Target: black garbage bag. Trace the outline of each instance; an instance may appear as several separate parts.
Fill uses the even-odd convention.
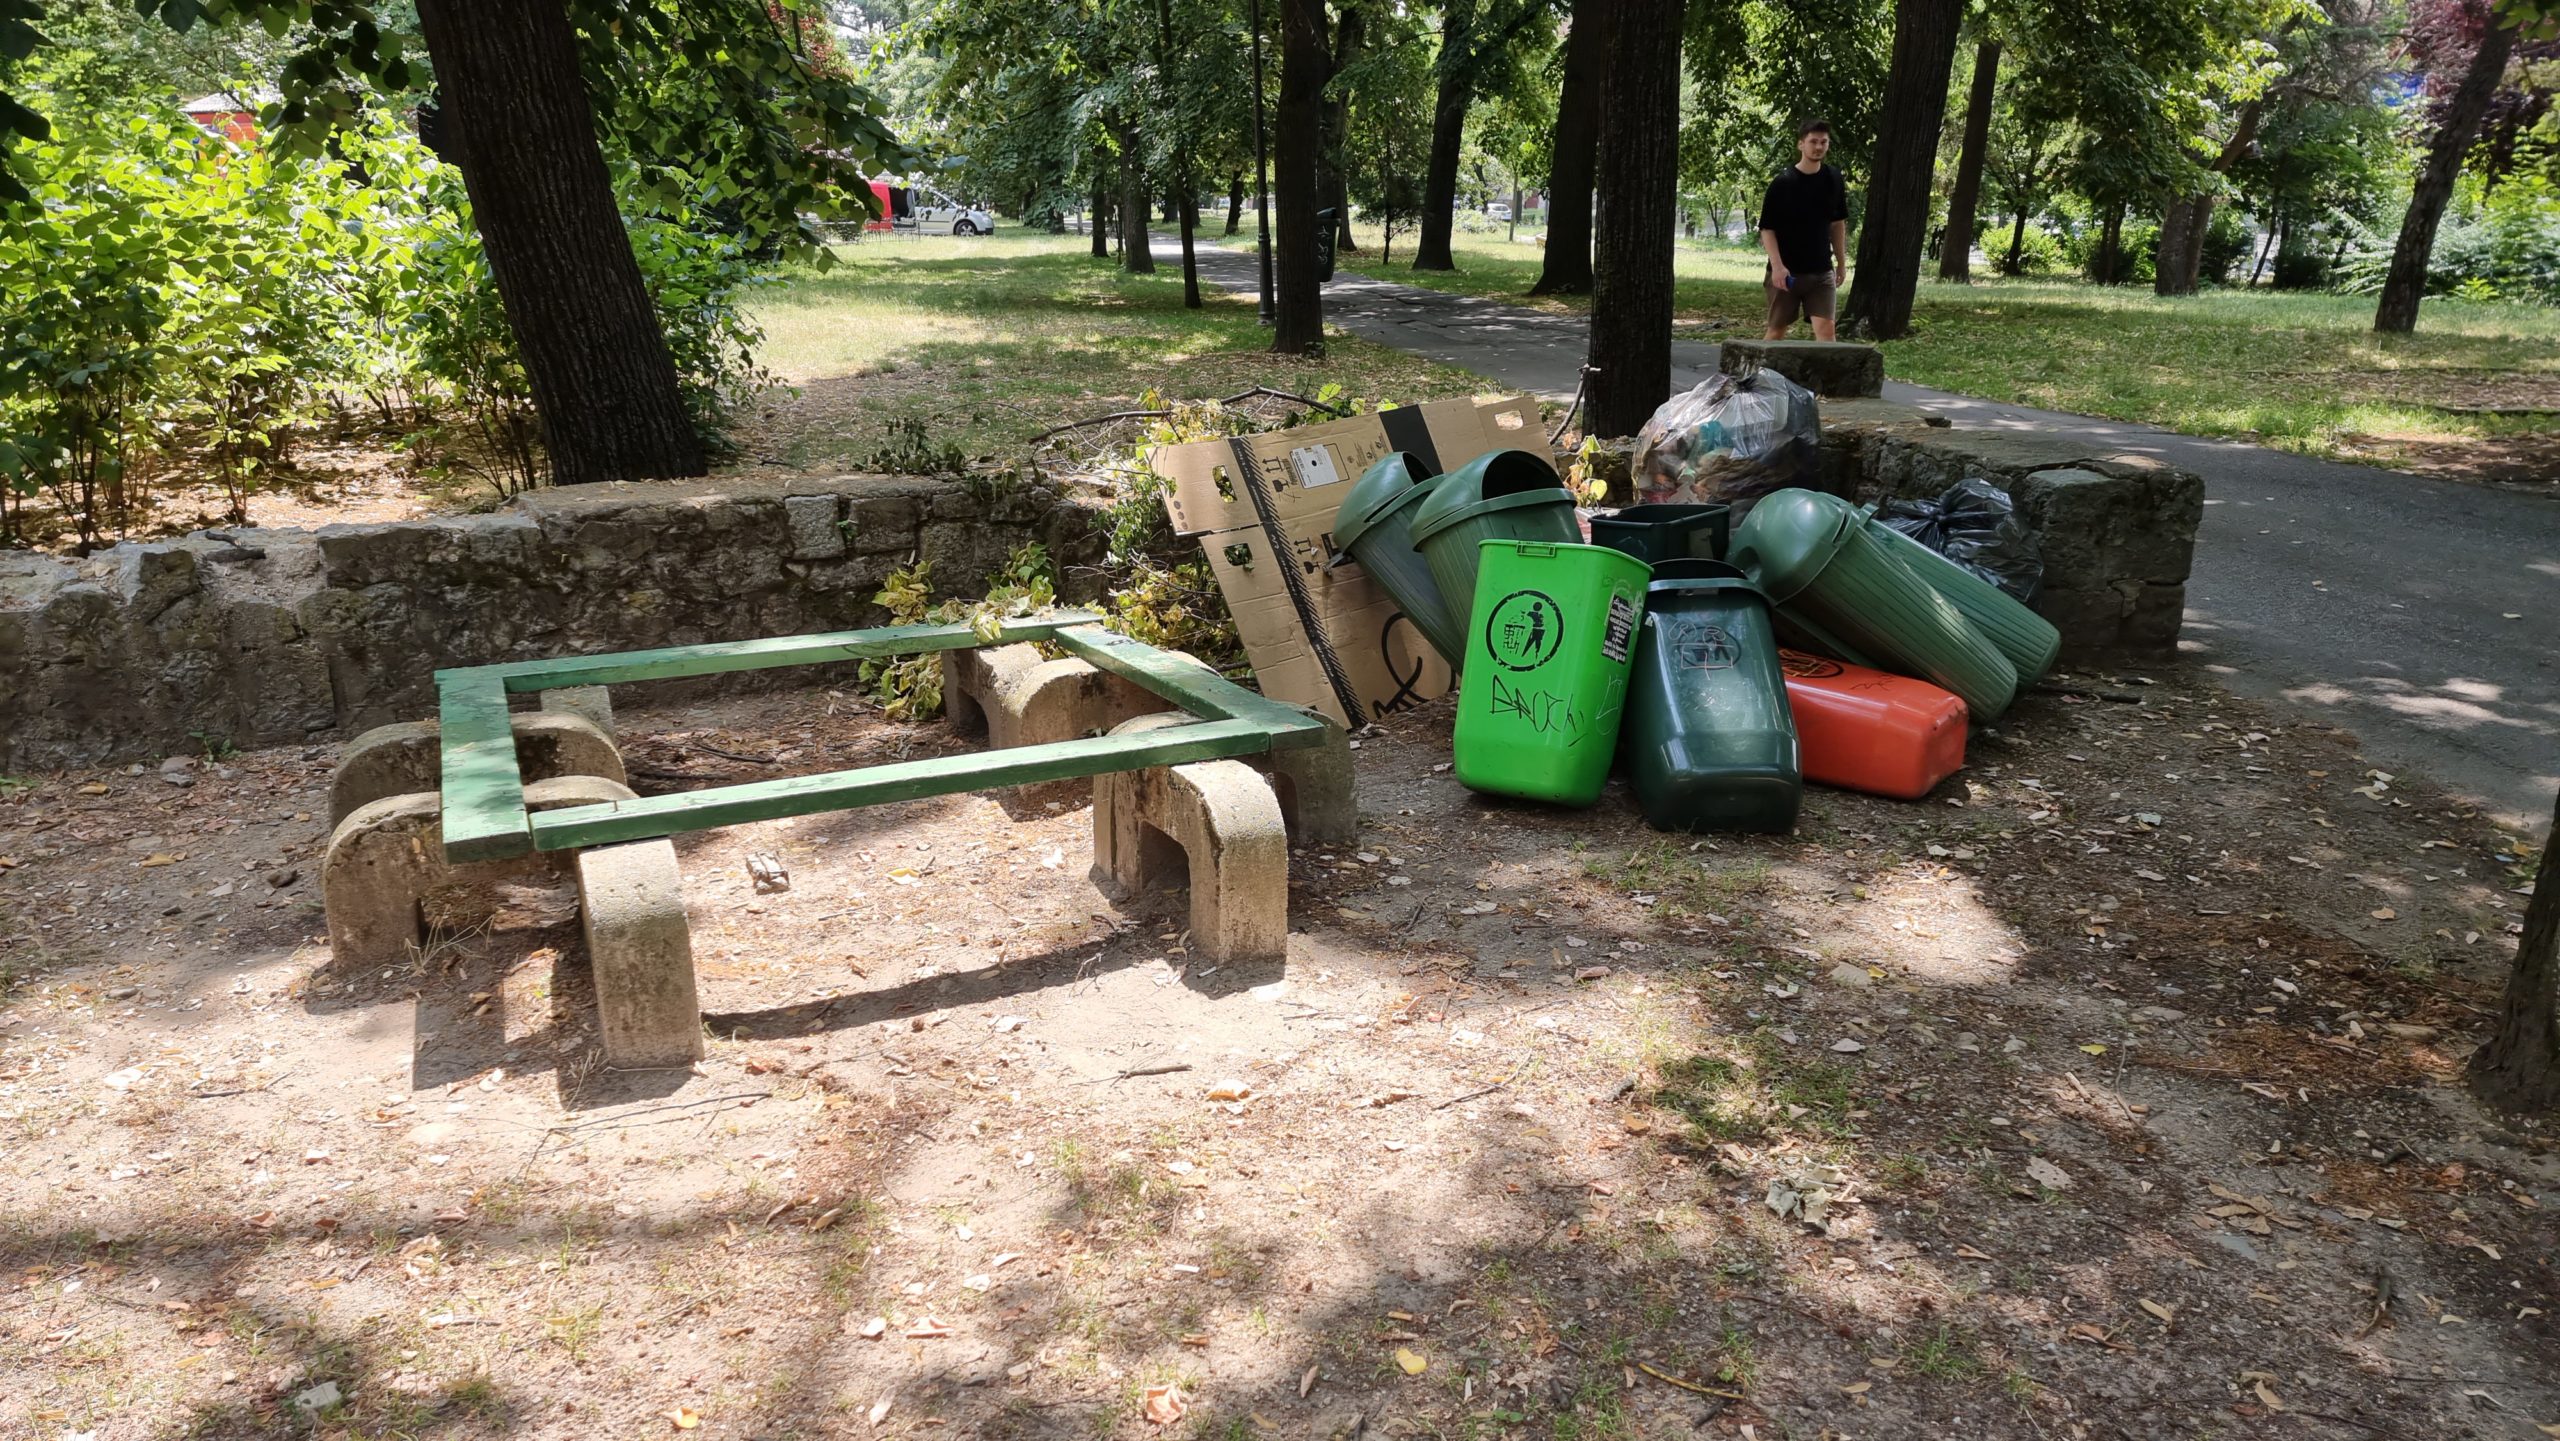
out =
[[[1812,392],[1772,370],[1763,369],[1747,376],[1719,375],[1665,402],[1641,429],[1631,470],[1636,503],[1719,503],[1732,507],[1732,522],[1738,525],[1756,499],[1784,488],[1819,487],[1821,434],[1818,403]]]
[[[2031,602],[2041,582],[2042,566],[2038,541],[2019,516],[2009,495],[1987,480],[1968,476],[1934,499],[1893,500],[1878,507],[1875,518],[1986,580],[2022,603]]]

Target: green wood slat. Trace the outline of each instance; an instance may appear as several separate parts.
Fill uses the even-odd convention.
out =
[[[506,690],[519,693],[571,686],[615,684],[860,659],[893,657],[1049,638],[1062,627],[1093,624],[1099,617],[1087,611],[1003,621],[995,640],[984,639],[967,624],[898,626],[514,663],[489,668],[503,674]]]
[[[1271,736],[1271,749],[1292,749],[1320,744],[1326,723],[1320,717],[1239,686],[1203,666],[1173,658],[1169,653],[1091,625],[1061,629],[1052,639],[1061,647],[1098,668],[1124,678],[1194,714],[1216,720],[1248,720],[1265,728]]]
[[[441,769],[441,833],[448,863],[503,859],[524,854],[531,849],[523,791],[505,690],[494,667],[437,671]]]
[[[1143,732],[936,758],[542,812],[529,818],[535,847],[547,851],[592,846],[771,819],[955,793],[1257,753],[1269,749],[1273,736],[1263,724],[1242,720],[1220,720]]]

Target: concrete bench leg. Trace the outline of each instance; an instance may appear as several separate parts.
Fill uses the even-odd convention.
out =
[[[1328,723],[1324,742],[1320,746],[1246,756],[1238,759],[1269,777],[1283,814],[1291,844],[1301,846],[1351,845],[1358,840],[1359,818],[1355,778],[1346,730]],[[1125,721],[1114,729],[1113,734],[1187,724],[1194,719],[1183,712],[1159,712]]]
[[[1042,660],[1035,646],[1020,644],[943,655],[944,704],[952,723],[964,729],[983,727],[991,750],[1069,741],[1104,731],[1134,717],[1163,709],[1165,702],[1143,688],[1079,659]],[[1017,803],[1076,802],[1088,795],[1090,783],[1086,778],[1071,778],[1012,789]]]
[[[436,721],[423,721],[382,726],[366,732],[346,747],[331,783],[330,810],[333,828],[367,804],[388,797],[441,789],[440,729]],[[628,774],[611,734],[584,715],[564,711],[522,712],[510,717],[521,772],[528,783],[566,776],[592,776],[624,785]]]
[[[576,715],[588,720],[609,738],[616,736],[608,686],[591,686],[565,687],[541,692],[540,709],[544,712]]]
[[[1183,870],[1189,885],[1191,942],[1197,953],[1222,963],[1277,959],[1285,956],[1287,925],[1287,833],[1269,782],[1251,767],[1227,759],[1096,776],[1094,881],[1107,892],[1125,895],[1145,890]]]
[[[426,938],[422,905],[427,895],[446,886],[557,875],[568,856],[544,852],[506,861],[453,865],[445,860],[440,837],[440,797],[433,790],[384,797],[359,806],[334,829],[322,868],[323,896],[334,965],[344,970],[402,964]],[[526,787],[527,806],[536,810],[635,798],[625,785],[599,777],[567,776],[535,782]]]
[[[607,1065],[619,1068],[675,1068],[689,1065],[704,1053],[696,978],[676,856],[672,841],[661,838],[585,849],[576,853],[575,868],[599,1014],[602,1048]]]

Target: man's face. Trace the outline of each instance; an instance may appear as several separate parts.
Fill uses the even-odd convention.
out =
[[[1824,163],[1831,141],[1828,131],[1814,130],[1800,137],[1799,148],[1800,156],[1806,163],[1817,164]]]

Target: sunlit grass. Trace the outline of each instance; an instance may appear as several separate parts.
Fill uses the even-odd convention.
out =
[[[1885,347],[1888,373],[1896,379],[2005,402],[2160,425],[2195,434],[2242,437],[2286,449],[2357,458],[2358,436],[2444,439],[2554,428],[2550,416],[2503,417],[2455,414],[2434,405],[2485,379],[2522,376],[2560,384],[2560,308],[2429,300],[2414,336],[2376,335],[2371,297],[2216,288],[2193,297],[2161,298],[2142,287],[2100,287],[2062,279],[1991,279],[1967,286],[1925,281],[1916,299],[1914,333]],[[1343,256],[1344,267],[1386,279],[1460,293],[1497,296],[1556,312],[1587,309],[1588,297],[1528,297],[1541,265],[1540,251],[1496,232],[1459,234],[1453,245],[1456,272],[1414,272],[1412,238],[1399,234],[1392,264],[1380,265],[1375,231],[1362,231],[1363,253]],[[1754,248],[1684,241],[1675,252],[1678,323],[1690,335],[1756,335],[1763,312],[1760,256]]]

